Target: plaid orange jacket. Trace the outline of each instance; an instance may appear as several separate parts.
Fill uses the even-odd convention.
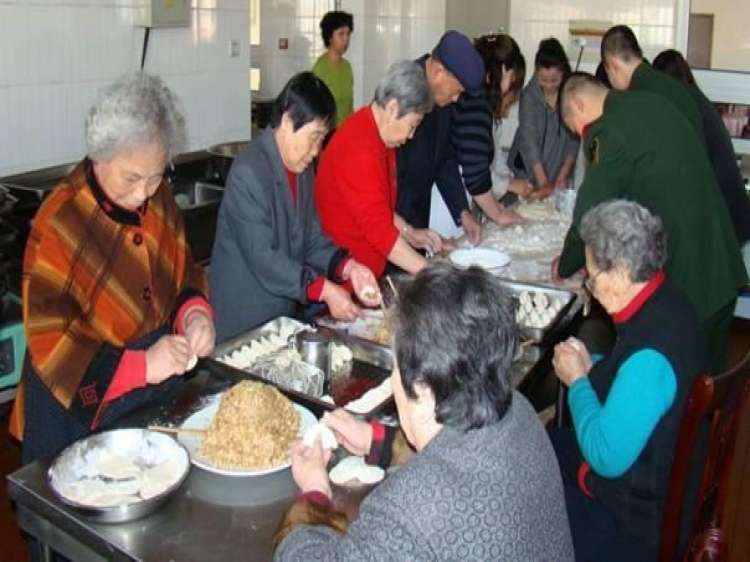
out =
[[[174,200],[170,187],[165,181],[139,212],[126,211],[112,204],[96,182],[91,162],[85,159],[55,189],[41,206],[34,220],[24,256],[22,287],[24,325],[31,367],[58,402],[87,427],[92,427],[106,405],[102,400],[113,377],[122,354],[129,344],[173,321],[179,306],[189,298],[199,295],[207,296],[207,282],[202,268],[193,262],[186,238],[182,215]],[[11,432],[20,440],[23,434],[23,385],[22,381],[11,420]]]

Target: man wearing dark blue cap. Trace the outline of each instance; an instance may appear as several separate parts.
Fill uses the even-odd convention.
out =
[[[480,242],[481,228],[469,211],[468,202],[451,141],[451,104],[457,101],[461,93],[467,90],[472,91],[483,87],[485,73],[483,61],[467,37],[456,31],[447,31],[431,53],[416,60],[425,71],[435,104],[435,109],[426,115],[416,130],[412,139],[399,149],[397,157],[398,173],[398,194],[397,213],[406,221],[401,232],[408,240],[411,228],[427,228],[429,220],[432,184],[436,184],[457,226],[462,226],[470,242],[474,244]]]

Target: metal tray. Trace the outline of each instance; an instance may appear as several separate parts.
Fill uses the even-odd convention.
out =
[[[364,310],[364,318],[352,322],[337,320],[328,315],[322,316],[315,319],[316,324],[331,330],[341,337],[357,341],[362,342],[368,345],[375,346],[387,353],[392,357],[392,354],[390,346],[380,342],[376,337],[375,331],[379,325],[383,320],[383,314],[381,310]]]
[[[530,283],[526,283],[501,279],[502,284],[511,291],[516,298],[521,292],[538,293],[542,293],[550,297],[564,301],[564,305],[546,327],[542,328],[535,328],[527,326],[519,325],[519,330],[523,338],[538,343],[544,342],[550,332],[554,331],[558,324],[566,315],[575,301],[577,296],[575,292],[570,290],[560,288],[556,288]]]
[[[353,356],[353,360],[349,368],[333,374],[326,384],[325,392],[333,398],[333,404],[312,395],[287,388],[265,379],[251,367],[247,370],[238,369],[222,362],[218,358],[258,338],[282,331],[287,331],[291,328],[301,329],[308,325],[287,317],[280,317],[269,322],[260,327],[240,335],[217,346],[207,363],[212,370],[236,379],[249,378],[262,381],[276,386],[292,400],[309,407],[317,416],[327,410],[343,407],[349,402],[360,397],[369,390],[379,385],[390,373],[393,367],[393,359],[391,349],[323,327],[317,329],[327,332],[335,343],[349,347]],[[362,415],[369,418],[378,416],[392,409],[394,398],[390,397]]]

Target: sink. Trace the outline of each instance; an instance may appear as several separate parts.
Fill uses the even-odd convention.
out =
[[[185,211],[205,205],[218,204],[221,200],[225,188],[211,183],[199,181],[181,185],[173,185],[173,192],[175,200],[178,206]]]
[[[215,158],[204,150],[180,155],[174,159],[174,168],[166,172],[177,202],[183,212],[187,238],[195,260],[201,262],[208,261],[212,249],[219,206],[224,191],[220,183],[221,177],[216,168]],[[17,201],[9,218],[19,233],[12,254],[20,261],[22,258],[31,222],[41,202],[58,183],[71,172],[78,162],[74,162],[0,178],[0,185],[4,186]]]
[[[0,184],[4,185],[13,195],[23,202],[29,201],[38,203],[63,179],[78,165],[78,162],[73,162],[0,178]]]

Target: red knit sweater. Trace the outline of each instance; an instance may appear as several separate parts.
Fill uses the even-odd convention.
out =
[[[396,204],[396,150],[386,147],[379,135],[370,106],[365,106],[349,117],[337,130],[321,157],[315,185],[315,198],[322,228],[327,235],[340,247],[346,248],[356,260],[370,268],[376,277],[380,277],[384,272],[388,256],[397,240],[399,232],[392,222]]]

